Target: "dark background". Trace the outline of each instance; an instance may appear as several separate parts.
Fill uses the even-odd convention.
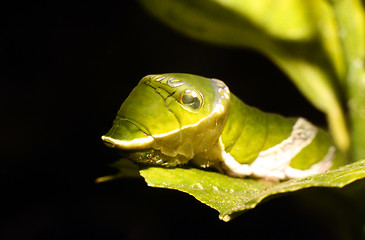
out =
[[[108,130],[119,107],[128,94],[143,76],[151,73],[184,72],[223,79],[235,94],[247,103],[267,111],[276,112],[289,116],[303,116],[320,125],[325,125],[325,118],[305,100],[282,72],[261,55],[246,49],[238,49],[209,45],[189,39],[172,31],[151,17],[134,1],[121,1],[92,3],[74,2],[70,3],[49,1],[48,3],[38,1],[1,6],[0,53],[0,99],[1,115],[0,197],[3,202],[0,206],[0,239],[229,239],[235,237],[250,239],[333,239],[333,229],[337,227],[339,215],[328,215],[327,210],[315,204],[316,200],[305,196],[337,193],[322,189],[303,191],[271,200],[228,223],[218,220],[218,213],[186,194],[175,191],[148,188],[143,180],[125,179],[99,184],[93,183],[96,178],[113,172],[106,165],[119,157],[115,152],[103,145],[100,136]]]

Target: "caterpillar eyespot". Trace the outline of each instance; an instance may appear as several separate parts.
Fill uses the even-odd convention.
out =
[[[117,148],[121,151],[130,159],[142,164],[157,165],[163,167],[174,167],[190,163],[199,167],[213,167],[228,175],[236,177],[251,177],[275,180],[282,180],[305,177],[332,169],[347,163],[346,159],[340,151],[336,149],[332,140],[328,133],[316,127],[303,118],[286,118],[277,114],[265,113],[244,103],[233,94],[229,90],[225,83],[219,80],[207,78],[190,74],[174,73],[149,75],[144,77],[131,93],[122,105],[110,131],[102,137],[107,146]]]
[[[199,94],[195,91],[190,89],[186,89],[180,96],[180,102],[183,106],[189,110],[198,110],[201,106],[201,101],[199,98]]]

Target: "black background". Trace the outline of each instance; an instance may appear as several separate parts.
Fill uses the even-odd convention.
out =
[[[128,94],[143,76],[151,73],[184,72],[223,79],[235,94],[247,103],[267,111],[276,112],[289,116],[303,116],[320,125],[325,125],[324,117],[305,100],[282,72],[264,57],[247,49],[235,49],[207,44],[189,39],[172,31],[151,17],[134,1],[121,1],[92,3],[74,2],[70,3],[49,1],[22,3],[1,7],[0,72],[1,140],[0,174],[2,203],[0,209],[0,239],[229,239],[235,237],[250,239],[333,239],[332,233],[337,214],[332,220],[312,201],[305,198],[303,192],[277,198],[263,204],[228,223],[218,220],[218,213],[186,194],[175,191],[148,188],[142,180],[125,179],[99,184],[94,183],[95,178],[112,173],[107,164],[118,158],[117,154],[103,145],[99,137],[108,130],[119,107]],[[313,190],[317,195],[328,190]]]

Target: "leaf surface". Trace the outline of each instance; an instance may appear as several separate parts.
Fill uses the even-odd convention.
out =
[[[296,191],[302,189],[312,187],[342,187],[355,181],[360,179],[365,178],[365,159],[342,167],[338,169],[315,175],[305,178],[275,183],[255,179],[247,178],[243,179],[230,177],[219,173],[192,168],[187,169],[183,168],[174,168],[170,169],[166,168],[152,167],[140,170],[140,174],[142,175],[149,186],[154,187],[173,189],[188,193],[193,196],[198,200],[215,209],[220,213],[220,219],[227,221],[246,210],[254,208],[259,203],[266,198],[275,195],[283,193]]]

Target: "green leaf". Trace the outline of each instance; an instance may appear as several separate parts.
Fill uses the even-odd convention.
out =
[[[259,203],[267,197],[283,193],[296,191],[302,189],[312,187],[341,187],[360,179],[365,178],[365,160],[363,160],[328,172],[301,179],[287,181],[275,183],[255,179],[247,178],[243,179],[230,177],[219,173],[192,168],[187,169],[183,168],[166,168],[152,167],[140,170],[140,174],[142,175],[149,186],[154,187],[173,189],[188,193],[203,203],[219,211],[221,220],[227,221],[248,209],[254,208]]]
[[[317,108],[326,113],[329,121],[329,127],[338,145],[342,150],[347,151],[349,147],[349,136],[342,104],[343,91],[345,84],[344,77],[346,73],[346,65],[344,59],[333,7],[326,0],[281,0],[275,1],[267,0],[253,1],[231,0],[139,0],[145,9],[166,24],[176,30],[193,38],[212,43],[238,47],[250,47],[264,54],[274,62],[286,73],[301,91]]]

